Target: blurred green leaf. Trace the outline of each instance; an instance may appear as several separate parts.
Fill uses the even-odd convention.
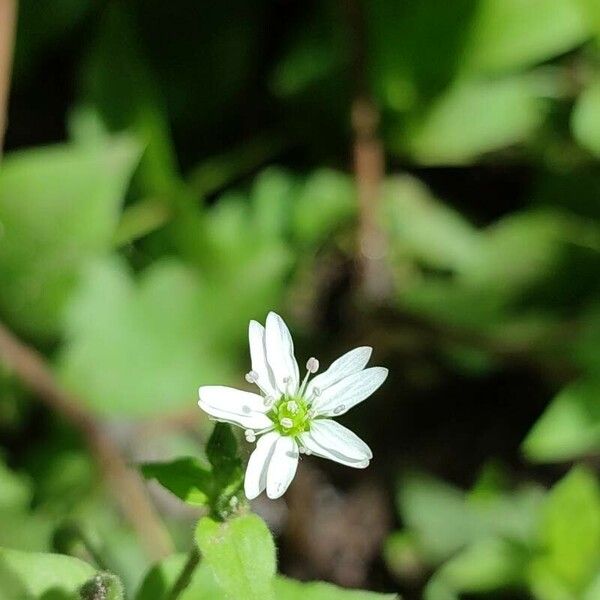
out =
[[[470,544],[492,536],[501,535],[515,541],[527,542],[535,531],[537,514],[542,498],[541,492],[536,488],[524,488],[511,494],[498,494],[483,497],[479,494],[471,497],[455,487],[422,475],[414,475],[405,479],[399,486],[397,501],[400,513],[408,529],[415,537],[415,541],[427,559],[433,562],[440,562]]]
[[[211,325],[212,315],[208,312],[205,292],[196,274],[176,260],[156,262],[136,281],[120,261],[112,259],[90,266],[67,312],[67,342],[60,356],[59,369],[64,382],[99,412],[105,414],[132,415],[155,414],[193,404],[198,386],[204,382],[226,381],[231,375],[231,358],[219,354],[218,339]]]
[[[177,554],[169,557],[152,567],[145,577],[135,596],[135,600],[170,600],[170,593],[185,565],[187,557],[181,554]],[[202,561],[194,571],[190,583],[179,595],[178,600],[226,600],[225,594],[217,584],[207,563]]]
[[[393,600],[399,597],[394,594],[382,594],[368,591],[343,589],[332,584],[323,582],[315,582],[305,583],[282,577],[275,578],[275,588],[276,598],[283,600],[386,600]]]
[[[50,598],[58,600],[78,600],[78,588],[92,577],[95,571],[91,566],[76,558],[55,554],[31,553],[4,548],[0,548],[0,586],[3,600],[30,600],[45,598]]]
[[[579,96],[574,107],[571,119],[571,126],[574,137],[579,143],[583,147],[592,153],[596,156],[600,156],[600,80],[594,80],[591,84],[587,86]]]
[[[225,593],[227,600],[237,600],[241,598],[248,600],[274,600],[273,581],[276,570],[276,561],[275,546],[271,535],[265,523],[257,515],[248,515],[238,517],[223,523],[216,522],[206,517],[200,520],[196,532],[196,540],[203,556],[213,573],[216,580]]]
[[[480,155],[524,141],[533,133],[540,124],[546,111],[546,103],[541,99],[542,93],[541,83],[536,76],[527,75],[494,80],[467,80],[457,82],[441,95],[423,115],[413,119],[407,131],[399,131],[389,139],[392,147],[401,149],[406,142],[408,151],[420,163],[427,165],[464,165],[475,161]]]
[[[465,69],[489,72],[513,70],[519,69],[543,62],[557,55],[562,54],[585,42],[591,35],[591,27],[579,0],[480,0],[476,15],[471,26],[472,30],[465,51]]]
[[[163,463],[148,463],[141,465],[140,469],[145,479],[155,479],[163,486],[186,503],[197,506],[205,505],[212,493],[213,482],[211,473],[196,458],[186,457]]]
[[[583,380],[562,390],[534,425],[523,443],[523,451],[528,459],[537,462],[549,462],[570,460],[591,453],[597,452],[600,448],[600,382]]]
[[[355,215],[356,211],[356,194],[354,184],[348,176],[331,170],[316,170],[306,180],[294,204],[293,229],[295,235],[299,242],[305,245],[316,245],[322,242],[333,232]]]
[[[575,467],[552,489],[544,508],[540,530],[542,553],[532,566],[531,576],[535,583],[535,578],[544,577],[544,572],[549,572],[575,597],[579,597],[597,574],[600,568],[600,487],[594,473],[581,467]]]
[[[11,155],[4,160],[0,169],[0,276],[3,282],[0,291],[0,310],[12,325],[28,335],[49,337],[58,333],[65,304],[69,299],[83,267],[91,258],[104,254],[110,247],[128,182],[139,156],[139,148],[130,136],[119,136],[92,147],[68,145],[24,151]]]

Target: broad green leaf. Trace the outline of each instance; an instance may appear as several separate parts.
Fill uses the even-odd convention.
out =
[[[345,589],[329,583],[321,582],[310,582],[306,583],[297,581],[283,577],[276,577],[274,587],[277,600],[393,600],[399,597],[395,594],[383,594],[369,591]]]
[[[578,98],[574,107],[571,119],[571,126],[573,134],[578,143],[596,156],[600,156],[600,80],[595,80],[587,87],[583,91]]]
[[[196,532],[196,539],[202,555],[212,571],[217,582],[224,592],[227,600],[274,600],[273,581],[276,570],[276,555],[274,542],[266,524],[257,516],[252,514],[238,517],[223,523],[216,522],[206,517],[199,521]]]
[[[552,490],[544,508],[540,530],[542,553],[533,568],[540,571],[548,571],[577,597],[590,585],[600,569],[600,487],[595,475],[591,471],[576,467],[569,472]]]
[[[206,292],[195,272],[174,259],[156,262],[136,280],[121,262],[111,259],[90,266],[67,312],[67,342],[59,361],[59,370],[64,383],[97,410],[105,414],[138,415],[158,413],[194,404],[198,386],[204,383],[226,381],[230,378],[231,358],[219,352],[219,340],[213,327],[213,316],[207,305]]]
[[[562,390],[554,399],[533,427],[523,443],[523,451],[529,460],[540,462],[564,461],[596,452],[600,449],[600,382],[583,380]]]
[[[465,68],[487,72],[513,70],[543,62],[553,57],[564,53],[581,44],[591,36],[591,27],[579,0],[481,0],[474,20],[471,26],[471,33],[465,51]]]
[[[212,494],[213,488],[213,475],[198,460],[192,457],[187,457],[164,463],[148,463],[141,465],[140,469],[145,479],[155,479],[164,487],[188,504],[199,506],[205,505]]]
[[[79,587],[95,575],[95,569],[77,558],[55,554],[31,553],[4,548],[0,548],[0,588],[3,600],[38,600],[45,597],[61,600],[77,600]]]
[[[93,146],[65,145],[18,152],[7,157],[0,168],[0,277],[3,282],[0,291],[0,312],[15,327],[28,335],[49,337],[58,333],[64,308],[78,280],[82,266],[91,259],[107,252],[111,245],[128,182],[139,156],[139,147],[129,136],[119,136]]]
[[[177,554],[169,557],[153,567],[146,575],[136,595],[134,600],[170,600],[170,594],[187,561],[187,557],[181,554]],[[226,600],[226,596],[217,584],[209,567],[205,561],[201,561],[194,571],[191,579],[188,585],[181,593],[177,600]]]
[[[470,80],[457,82],[435,101],[422,117],[415,118],[407,131],[398,131],[398,139],[401,145],[407,139],[409,152],[420,163],[428,165],[468,165],[481,155],[496,150],[524,141],[534,132],[544,117],[546,104],[541,99],[541,82],[530,75],[512,77],[495,80]]]

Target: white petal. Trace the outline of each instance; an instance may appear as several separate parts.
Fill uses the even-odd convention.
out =
[[[294,395],[297,391],[299,382],[299,375],[298,366],[294,354],[293,340],[285,323],[281,317],[274,312],[270,312],[267,317],[265,331],[265,340],[267,360],[273,374],[275,383],[278,389],[283,393],[287,392]]]
[[[372,455],[370,448],[357,436],[351,431],[333,420],[327,419],[317,419],[311,423],[310,431],[300,435],[300,443],[314,454],[354,468],[364,468],[368,465]]]
[[[272,499],[278,498],[284,494],[293,479],[297,469],[299,453],[297,444],[294,438],[287,436],[281,436],[277,441],[269,463],[267,477],[267,496]]]
[[[251,320],[249,324],[249,343],[252,369],[258,376],[256,383],[261,390],[267,395],[277,399],[280,395],[275,387],[271,370],[268,365],[266,357],[265,338],[265,329],[258,321]]]
[[[264,405],[264,400],[260,395],[224,386],[202,386],[199,390],[199,407],[216,419],[236,424],[244,428],[258,430],[264,429],[272,426],[272,422],[265,413],[268,409]]]
[[[388,369],[381,367],[371,367],[348,376],[327,388],[313,401],[313,408],[319,416],[338,416],[345,413],[351,408],[368,397],[382,385],[388,374]]]
[[[321,392],[342,379],[354,373],[362,370],[368,362],[372,352],[372,348],[367,346],[356,348],[346,353],[332,363],[328,369],[311,380],[307,386],[306,397],[310,397],[315,387]]]
[[[245,475],[244,488],[246,497],[251,500],[257,497],[266,488],[268,467],[277,441],[280,436],[278,432],[272,431],[262,436],[258,441],[255,449],[252,453],[249,459]]]

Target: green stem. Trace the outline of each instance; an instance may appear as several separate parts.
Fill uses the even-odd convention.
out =
[[[200,557],[200,553],[197,547],[194,545],[189,553],[188,558],[184,566],[166,599],[167,600],[176,600],[187,587],[191,581],[192,575],[199,563]]]

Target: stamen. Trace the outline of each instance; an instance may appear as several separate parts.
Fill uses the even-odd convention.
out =
[[[258,373],[254,371],[249,371],[245,376],[246,381],[249,383],[255,383],[257,382],[259,377]]]
[[[245,437],[246,441],[250,443],[254,443],[256,440],[256,435],[254,431],[250,429],[246,429],[244,433],[245,433]]]
[[[288,417],[285,417],[280,420],[280,425],[286,429],[289,429],[293,427],[294,424],[292,419]]]
[[[307,448],[306,449],[305,447],[304,452],[307,455],[311,455],[312,453],[312,451]]]
[[[309,358],[306,364],[306,368],[308,372],[313,374],[317,372],[319,368],[319,362],[316,358],[312,357],[310,358]]]

